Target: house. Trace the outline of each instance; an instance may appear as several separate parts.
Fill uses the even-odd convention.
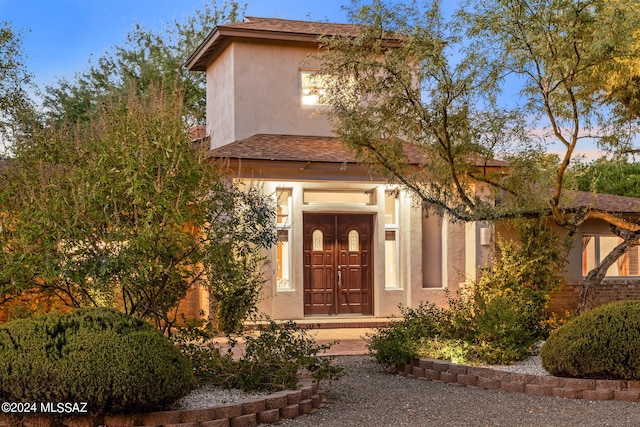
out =
[[[566,284],[563,289],[553,295],[550,309],[555,311],[575,309],[582,289],[582,279],[606,257],[622,240],[610,230],[609,224],[602,220],[590,219],[583,223],[577,232],[568,256],[567,268],[565,275]],[[595,306],[618,300],[640,300],[640,247],[636,246],[632,248],[615,262],[607,271],[606,275],[596,294]],[[640,221],[640,199],[615,195],[584,192],[574,192],[570,197],[565,209],[578,211],[588,207],[595,210],[613,213],[634,222]]]
[[[308,319],[341,322],[347,319],[382,320],[399,313],[399,305],[416,307],[422,301],[444,304],[448,290],[453,294],[461,287],[475,279],[479,268],[487,264],[495,231],[491,225],[478,222],[454,223],[437,216],[427,216],[406,191],[363,168],[334,135],[318,101],[317,93],[322,90],[313,76],[319,65],[313,57],[318,48],[318,35],[357,35],[357,27],[350,25],[248,17],[243,22],[217,26],[185,63],[188,70],[207,73],[207,134],[210,139],[210,155],[225,162],[231,176],[240,181],[261,185],[265,192],[276,195],[278,210],[278,244],[270,252],[261,310],[274,319]],[[598,262],[591,247],[601,250],[609,243],[602,224],[590,223],[585,227],[584,236],[592,236],[584,248],[574,248],[571,257]],[[578,283],[583,271],[572,263],[567,277]],[[640,200],[632,199],[623,211],[629,213],[640,211]],[[420,155],[408,146],[405,151],[413,164],[420,164]],[[625,203],[621,197],[603,196],[601,203]],[[482,166],[498,170],[507,166],[504,162],[494,161]],[[628,274],[640,275],[635,266]]]

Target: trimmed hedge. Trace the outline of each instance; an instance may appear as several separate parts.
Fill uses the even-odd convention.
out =
[[[550,335],[540,352],[543,366],[551,375],[568,377],[604,379],[640,380],[640,301],[621,301],[602,306],[587,312],[562,326]]]
[[[80,309],[68,314],[53,313],[9,322],[0,326],[0,396],[4,401],[57,402],[87,402],[91,413],[119,413],[163,409],[193,389],[196,385],[190,363],[170,341],[148,323],[111,309]]]

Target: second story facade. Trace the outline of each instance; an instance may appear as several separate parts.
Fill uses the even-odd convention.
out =
[[[207,86],[207,133],[211,138],[211,149],[258,134],[319,136],[326,137],[333,136],[327,118],[319,112],[317,79],[312,77],[320,65],[315,57],[318,51],[318,37],[324,35],[336,35],[351,36],[357,33],[356,27],[348,24],[335,24],[248,17],[244,22],[219,26],[210,34],[188,61],[186,65],[189,70],[206,72]]]

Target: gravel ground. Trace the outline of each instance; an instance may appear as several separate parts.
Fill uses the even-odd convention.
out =
[[[350,427],[405,426],[471,427],[488,426],[576,427],[597,426],[640,426],[640,403],[605,401],[574,400],[551,397],[543,397],[489,390],[475,389],[405,377],[386,372],[367,356],[338,356],[335,362],[344,367],[349,375],[335,382],[322,384],[323,392],[329,404],[314,414],[280,422],[278,425],[291,427],[298,426],[319,427],[323,426]]]

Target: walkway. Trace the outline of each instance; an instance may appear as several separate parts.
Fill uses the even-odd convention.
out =
[[[329,356],[356,355],[363,355],[368,353],[365,339],[363,337],[367,334],[376,331],[370,328],[337,328],[335,329],[318,329],[309,332],[315,339],[318,344],[331,344],[331,348],[324,354]],[[339,343],[334,344],[335,340]]]
[[[317,343],[322,345],[327,344],[331,344],[330,349],[321,355],[328,356],[337,356],[360,355],[369,354],[364,337],[366,334],[375,332],[375,328],[355,328],[324,328],[309,330],[308,333],[310,337],[314,338]],[[223,348],[225,348],[226,338],[221,337],[212,339]],[[239,343],[234,350],[234,356],[240,356],[242,349],[242,343]],[[339,343],[334,344],[335,340]]]

